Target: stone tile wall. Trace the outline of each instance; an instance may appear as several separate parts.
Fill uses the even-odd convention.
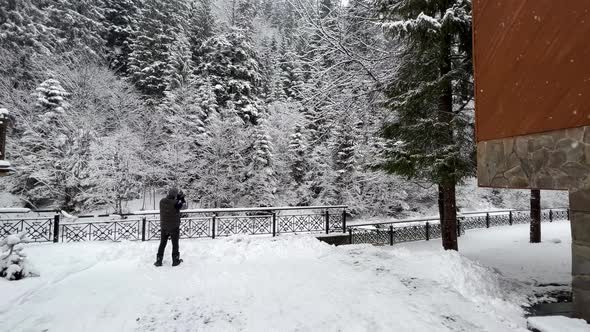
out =
[[[480,186],[490,187],[515,188],[561,189],[580,188],[590,188],[590,126],[510,138],[478,142],[478,181]]]
[[[478,143],[478,182],[480,186],[504,188],[559,189],[570,191],[570,218],[572,230],[572,286],[574,297],[574,308],[576,315],[590,321],[590,126],[481,142]]]
[[[574,310],[578,316],[590,321],[590,190],[586,189],[572,189],[570,192],[570,216],[572,231],[572,288],[574,296]]]

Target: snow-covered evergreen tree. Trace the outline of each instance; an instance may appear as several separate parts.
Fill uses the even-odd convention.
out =
[[[19,148],[21,160],[16,163],[18,170],[17,177],[22,178],[23,188],[16,188],[34,204],[54,197],[55,186],[59,182],[63,183],[65,178],[57,174],[55,167],[58,158],[63,157],[63,147],[67,139],[66,134],[70,131],[67,123],[62,122],[65,118],[65,109],[68,105],[65,98],[69,95],[56,79],[48,79],[39,85],[36,92],[36,100],[35,111],[25,124],[24,131]]]
[[[229,102],[234,105],[240,116],[246,122],[256,123],[262,110],[262,102],[259,97],[261,82],[260,68],[255,50],[243,30],[236,28],[231,28],[229,32],[212,38],[205,42],[201,48],[202,58],[198,71],[200,76],[206,77],[212,86],[216,96],[217,104],[221,107],[228,107]]]
[[[339,204],[344,204],[352,201],[356,190],[356,183],[355,179],[356,173],[356,160],[355,155],[357,134],[355,128],[346,124],[340,127],[336,136],[334,150],[334,167],[337,174],[335,180],[335,184],[338,189],[336,199]]]
[[[195,67],[192,58],[192,54],[188,40],[182,33],[181,35],[177,35],[176,40],[173,41],[169,48],[168,54],[167,65],[163,73],[167,91],[173,90],[182,86],[186,86],[195,80],[194,73]]]
[[[296,145],[307,150],[307,140],[301,125],[302,140],[301,145],[297,144],[290,145],[298,140],[293,137],[297,129],[297,124],[302,124],[304,121],[303,116],[298,112],[299,104],[291,102],[274,102],[269,104],[268,108],[267,127],[267,133],[270,137],[273,149],[273,167],[275,174],[277,189],[275,193],[275,205],[304,205],[310,201],[310,194],[307,185],[308,180],[304,177],[301,185],[297,185],[294,181],[291,173],[298,157],[294,150]],[[308,170],[306,166],[305,176]],[[303,158],[307,159],[307,155]]]
[[[253,134],[253,144],[251,152],[250,161],[247,169],[246,178],[246,196],[250,206],[272,206],[275,201],[276,183],[276,178],[273,161],[273,149],[271,139],[268,133],[267,122],[261,119],[259,123],[255,128]]]
[[[254,19],[257,15],[259,4],[257,0],[229,0],[227,4],[228,19],[230,26],[239,29],[243,31],[246,36],[250,38],[254,32]]]
[[[246,156],[248,147],[244,143],[248,141],[250,128],[230,105],[230,108],[224,108],[218,113],[212,113],[208,122],[208,133],[203,142],[201,149],[201,153],[195,163],[195,168],[198,172],[195,177],[192,187],[195,190],[187,193],[192,199],[198,199],[204,207],[236,207],[245,193],[244,184],[244,171],[248,163]]]
[[[200,107],[205,116],[205,119],[211,114],[219,111],[219,105],[217,104],[217,100],[215,92],[210,80],[201,76],[197,78],[195,83],[197,86],[197,99]]]
[[[207,105],[207,100],[202,100],[195,81],[189,79],[173,90],[165,91],[165,97],[159,108],[163,132],[162,140],[155,145],[162,151],[161,156],[162,160],[161,164],[164,168],[165,180],[179,187],[188,188],[199,170],[193,167],[202,153],[201,147],[208,132],[208,110],[202,108],[202,105]]]
[[[130,44],[132,36],[134,36],[137,25],[137,20],[139,11],[138,0],[104,0],[105,37],[104,37],[108,51],[108,55],[111,67],[118,73],[126,74],[128,70],[128,61],[131,50]]]
[[[300,64],[296,59],[297,57],[294,51],[290,49],[288,45],[283,45],[280,51],[281,56],[279,58],[279,71],[278,75],[281,89],[287,100],[301,100],[302,98],[300,90],[301,90],[303,82]]]
[[[45,9],[48,20],[48,25],[56,30],[59,41],[56,50],[63,53],[70,54],[74,57],[78,57],[88,54],[95,56],[101,56],[105,46],[105,42],[102,37],[105,31],[104,23],[104,7],[101,0],[51,0],[52,4]]]
[[[47,118],[55,116],[63,115],[67,105],[65,98],[70,94],[62,87],[60,82],[54,79],[48,79],[40,84],[40,85],[36,90],[37,103],[36,105]]]
[[[332,164],[332,154],[327,145],[322,144],[313,149],[309,153],[309,167],[310,169],[307,176],[310,193],[310,199],[313,203],[311,204],[323,204],[327,205],[336,204],[338,194],[337,192],[336,181],[337,174]]]
[[[289,189],[291,198],[290,200],[293,205],[305,205],[310,202],[309,197],[311,193],[307,185],[308,181],[309,166],[308,155],[308,148],[306,145],[306,139],[303,133],[303,129],[301,125],[296,125],[294,132],[290,137],[289,142],[289,148],[288,163],[290,179]]]
[[[387,106],[396,116],[385,125],[384,136],[391,144],[384,167],[387,171],[411,178],[423,179],[438,184],[442,199],[441,204],[443,235],[443,245],[445,249],[457,249],[456,212],[455,186],[465,178],[474,175],[475,165],[473,154],[474,146],[469,127],[470,116],[466,115],[466,108],[472,97],[468,92],[472,90],[471,35],[471,2],[467,0],[425,2],[418,0],[395,1],[395,5],[385,1],[376,1],[376,6],[383,18],[383,27],[390,36],[404,45],[397,74],[388,84],[386,90]]]
[[[85,182],[88,188],[82,195],[85,199],[85,207],[91,207],[95,208],[103,206],[111,207],[117,213],[122,213],[126,202],[140,197],[144,172],[141,170],[146,166],[139,158],[138,152],[141,148],[139,142],[130,129],[126,128],[108,136],[95,141],[90,148],[91,156],[89,163],[89,168],[93,176]]]
[[[37,101],[34,112],[30,116],[25,118],[22,137],[18,148],[19,156],[15,163],[20,171],[16,175],[24,185],[15,189],[19,193],[25,196],[32,205],[45,204],[49,201],[53,201],[58,207],[67,210],[72,210],[81,203],[79,194],[83,189],[83,181],[90,176],[87,169],[87,163],[90,143],[94,140],[92,134],[87,130],[75,127],[73,123],[74,115],[68,113],[69,108],[65,98],[69,95],[57,80],[50,79],[43,82],[37,89],[36,95]]]
[[[283,95],[280,89],[280,84],[276,74],[279,70],[278,65],[278,52],[276,40],[273,38],[268,38],[264,35],[259,42],[258,52],[261,76],[261,81],[262,83],[259,90],[259,96],[263,101],[265,103],[271,103],[275,101],[282,101],[286,100],[286,96]]]
[[[195,63],[199,63],[200,53],[200,48],[206,40],[214,36],[217,30],[216,25],[216,20],[212,10],[212,0],[196,0],[191,3],[190,7],[188,31],[187,35],[189,39],[191,50],[193,54],[193,60]]]
[[[138,30],[132,40],[128,63],[130,77],[139,90],[148,96],[156,98],[161,97],[166,87],[166,79],[164,75],[167,65],[169,46],[172,42],[174,37],[174,32],[164,21],[165,17],[161,12],[162,8],[158,8],[155,1],[150,1],[147,8],[143,9],[138,26]]]
[[[163,102],[160,106],[164,132],[176,138],[186,140],[186,143],[198,146],[200,136],[205,134],[207,130],[206,123],[208,114],[200,105],[207,105],[207,100],[202,100],[198,94],[199,90],[194,81],[190,80],[184,82],[179,86],[172,90],[165,91],[165,96]]]
[[[290,162],[290,172],[292,180],[296,185],[300,185],[304,182],[307,169],[306,164],[306,156],[307,148],[305,144],[305,139],[302,132],[303,130],[301,125],[297,125],[295,128],[295,132],[290,136],[289,144]]]
[[[142,9],[138,22],[138,27],[132,40],[129,58],[129,74],[134,83],[146,96],[157,99],[161,98],[167,86],[166,74],[168,69],[168,62],[173,42],[183,33],[188,14],[187,3],[181,0],[168,1],[154,0],[146,0]]]
[[[14,52],[25,49],[42,54],[50,54],[55,51],[58,45],[58,39],[57,35],[59,31],[48,26],[49,23],[47,18],[46,9],[51,6],[51,3],[35,3],[25,0],[0,1],[0,37],[0,45],[4,48]]]
[[[23,244],[29,241],[28,240],[26,232],[22,232],[18,234],[9,235],[3,239],[0,240],[0,278],[4,278],[8,280],[19,280],[23,278],[29,277],[40,276],[37,271],[28,260],[26,255],[23,251]]]

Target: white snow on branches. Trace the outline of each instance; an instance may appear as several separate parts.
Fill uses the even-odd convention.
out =
[[[404,33],[410,32],[421,31],[433,33],[437,32],[441,27],[441,23],[435,18],[427,15],[422,12],[414,19],[407,20],[403,21],[397,21],[389,23],[384,23],[383,28],[387,31],[395,32],[399,33],[406,32]]]
[[[35,269],[27,260],[26,254],[22,252],[23,248],[22,244],[29,241],[26,232],[20,232],[22,233],[10,235],[0,241],[0,277],[10,280],[17,280],[28,277],[40,275]]]

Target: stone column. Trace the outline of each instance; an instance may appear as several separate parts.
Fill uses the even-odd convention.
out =
[[[572,283],[574,314],[578,317],[590,321],[590,189],[572,189],[569,196],[570,200],[570,216],[572,236]]]

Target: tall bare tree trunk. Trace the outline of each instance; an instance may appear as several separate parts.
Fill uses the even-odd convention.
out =
[[[146,187],[144,182],[143,187],[143,194],[142,207],[141,209],[142,211],[145,210],[146,198]]]
[[[530,215],[531,213],[530,220],[531,218],[530,227],[530,243],[541,243],[541,214],[540,189],[531,189],[530,208]]]

